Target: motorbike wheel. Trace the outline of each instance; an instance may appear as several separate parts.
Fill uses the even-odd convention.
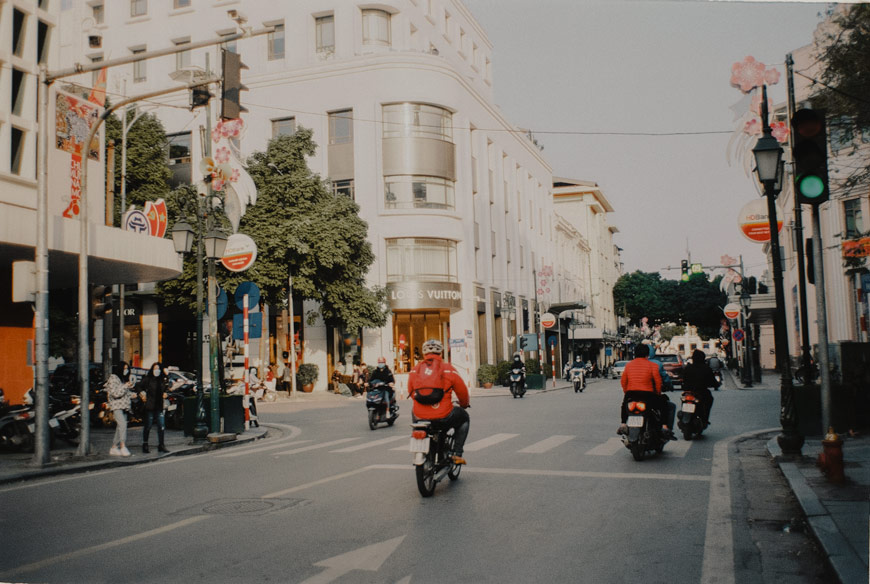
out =
[[[645,457],[645,446],[638,441],[631,444],[630,446],[630,450],[635,461],[643,461]]]
[[[574,384],[574,389],[575,393],[579,392],[580,390],[580,383],[579,381],[575,381]]]
[[[368,420],[369,426],[372,431],[377,428],[377,415],[375,410],[369,410],[368,415]]]
[[[691,429],[687,428],[683,428],[683,433],[682,431],[683,439],[687,441],[688,441],[692,439],[693,433]]]
[[[435,486],[435,471],[431,451],[426,457],[423,464],[415,467],[418,490],[423,497],[430,497],[434,494]]]

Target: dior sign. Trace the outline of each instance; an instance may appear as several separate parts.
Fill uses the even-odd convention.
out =
[[[390,305],[393,310],[399,309],[404,310],[441,309],[458,310],[462,308],[462,296],[460,284],[447,282],[401,282],[399,283],[389,283],[386,288]]]

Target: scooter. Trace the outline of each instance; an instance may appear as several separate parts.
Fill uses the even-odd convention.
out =
[[[521,368],[512,368],[509,376],[510,386],[510,391],[514,398],[522,398],[526,392],[524,375]]]
[[[446,430],[433,427],[431,421],[422,420],[411,424],[412,434],[410,445],[410,450],[414,457],[413,461],[418,489],[422,497],[431,497],[434,493],[436,485],[446,477],[453,481],[458,480],[462,466],[455,464],[450,454],[453,449],[454,440],[452,427]]]
[[[713,373],[715,380],[716,378],[717,384],[714,389],[718,391],[720,386],[721,386],[723,379],[722,371],[720,370],[715,370]]]
[[[700,436],[708,424],[704,419],[702,409],[702,405],[693,392],[689,391],[682,392],[680,409],[677,414],[678,420],[678,427],[682,432],[685,440],[691,440],[693,435]]]
[[[366,407],[368,411],[368,422],[371,430],[375,430],[379,423],[385,423],[389,426],[393,425],[395,421],[399,416],[398,412],[399,408],[394,397],[391,401],[389,388],[385,382],[381,380],[374,380],[370,382],[366,397]],[[389,414],[387,405],[389,402]]]
[[[25,404],[16,406],[10,405],[0,389],[0,411],[4,412],[0,417],[0,448],[15,451],[32,451],[35,443],[35,412],[32,406],[33,402],[32,388],[25,395]]]
[[[648,452],[662,453],[665,445],[670,438],[661,431],[661,421],[657,412],[647,400],[647,396],[637,396],[636,398],[630,399],[627,404],[628,413],[627,424],[627,432],[623,437],[623,443],[631,452],[635,461],[643,461]]]
[[[585,376],[585,368],[581,365],[576,365],[571,367],[570,373],[575,393],[582,392],[586,385]]]

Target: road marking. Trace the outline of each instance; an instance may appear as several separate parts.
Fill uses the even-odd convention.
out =
[[[279,444],[273,444],[266,446],[262,446],[242,451],[233,450],[233,452],[219,454],[214,457],[219,458],[235,457],[255,454],[272,450],[309,443],[312,440],[299,440],[301,441],[288,442],[283,442]]]
[[[52,565],[69,561],[91,554],[136,542],[143,539],[166,533],[173,530],[191,525],[207,518],[207,514],[188,518],[178,522],[117,540],[81,549],[21,566],[0,574],[0,578],[4,578],[38,570]]]
[[[486,438],[478,440],[469,444],[466,444],[464,448],[464,452],[474,452],[513,438],[520,434],[502,433],[498,433]]]
[[[385,560],[394,552],[404,539],[405,535],[367,546],[315,563],[314,566],[328,569],[305,580],[300,584],[327,584],[336,580],[351,571],[360,570],[374,572],[378,571]]]
[[[669,457],[685,457],[693,443],[692,441],[682,440],[677,440],[668,442],[663,453]]]
[[[263,499],[275,498],[279,498],[285,495],[308,489],[309,488],[337,480],[350,477],[378,467],[374,466],[367,466],[355,470],[342,473],[300,485],[262,496]],[[407,471],[410,465],[401,466]]]
[[[273,453],[275,455],[287,455],[300,453],[322,448],[327,448],[331,446],[351,441],[358,440],[358,437],[353,437],[349,438],[345,438],[323,443],[314,444],[304,447],[291,450]]]
[[[733,521],[728,453],[730,447],[736,440],[775,430],[775,429],[757,430],[719,441],[715,444],[710,479],[710,489],[708,501],[708,509],[701,580],[701,584],[735,584],[732,525]]]
[[[709,482],[711,477],[702,475],[689,475],[654,473],[629,473],[586,471],[552,470],[496,468],[490,468],[466,467],[464,472],[491,474],[502,474],[557,477],[622,479],[631,480],[647,479],[654,480],[671,480],[695,482]]]
[[[571,435],[554,435],[529,446],[519,451],[521,453],[544,453],[569,441],[576,437]]]
[[[33,479],[27,479],[29,482],[15,486],[0,488],[0,493],[4,493],[18,490],[55,484],[83,478],[91,478],[116,472],[122,468],[127,467],[117,467],[115,468],[81,474],[46,480],[41,480],[37,477]]]
[[[400,436],[392,436],[390,437],[372,441],[362,444],[352,446],[330,451],[332,453],[344,453],[355,452],[363,449],[377,446],[401,440],[406,440],[409,438],[405,435]],[[402,450],[406,450],[407,448],[403,446]]]
[[[587,455],[600,456],[610,456],[625,448],[623,440],[618,437],[613,437],[608,439],[605,443],[600,444],[584,453]]]

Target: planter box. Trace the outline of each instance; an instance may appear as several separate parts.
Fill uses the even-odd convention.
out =
[[[543,389],[546,381],[544,375],[540,374],[526,374],[526,389]]]

